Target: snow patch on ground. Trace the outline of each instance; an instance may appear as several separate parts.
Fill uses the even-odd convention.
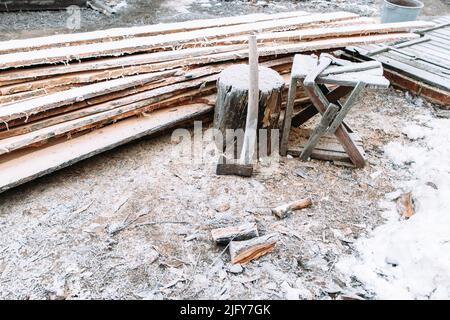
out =
[[[416,214],[408,220],[401,219],[398,214],[394,202],[388,198],[380,204],[386,211],[387,222],[374,230],[368,238],[360,238],[355,245],[358,256],[341,259],[337,265],[338,270],[349,276],[354,276],[360,281],[380,299],[450,299],[450,156],[450,119],[435,119],[430,116],[420,119],[422,125],[410,124],[402,131],[413,141],[406,146],[396,142],[389,143],[385,148],[385,154],[394,162],[394,169],[399,166],[408,168],[413,178],[399,186],[404,191],[412,191]]]
[[[189,7],[196,1],[192,0],[167,0],[163,5],[164,7],[175,10],[180,13],[189,13]]]

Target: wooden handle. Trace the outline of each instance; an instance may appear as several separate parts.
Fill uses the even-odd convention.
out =
[[[254,155],[256,144],[256,139],[258,115],[259,93],[259,78],[258,63],[257,40],[255,35],[250,35],[248,39],[249,47],[249,86],[248,103],[246,125],[241,160],[245,164],[250,164]]]

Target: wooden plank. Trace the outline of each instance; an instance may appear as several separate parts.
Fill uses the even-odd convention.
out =
[[[30,115],[26,118],[22,118],[9,121],[6,126],[4,123],[0,123],[0,130],[4,130],[9,129],[10,133],[6,132],[2,132],[0,136],[11,136],[15,130],[11,128],[22,125],[25,121],[30,123],[30,128],[35,128],[35,121],[61,114],[114,100],[120,99],[143,92],[159,88],[184,81],[188,81],[213,74],[216,74],[228,66],[228,63],[221,64],[193,69],[192,71],[187,71],[179,76],[173,77],[168,77],[162,81],[157,81],[141,86],[136,86],[122,90],[88,99],[69,105]],[[280,68],[282,68],[286,65],[290,66],[292,62],[292,57],[285,57],[266,61],[261,63],[262,66],[268,67],[280,72]],[[134,96],[134,99],[138,100],[139,96]]]
[[[423,43],[425,44],[421,44],[414,47],[416,48],[426,49],[433,52],[435,51],[440,53],[443,54],[447,54],[450,56],[450,54],[447,53],[449,53],[450,47],[446,48],[447,47],[440,46],[435,43]]]
[[[0,94],[0,109],[4,105],[18,102],[46,95],[57,92],[68,90],[78,85],[69,85],[61,84],[60,86],[46,87],[37,89],[32,91],[20,92],[2,96]]]
[[[117,28],[80,33],[63,34],[27,39],[19,39],[0,42],[0,54],[24,51],[28,51],[52,47],[73,46],[73,45],[106,42],[125,39],[133,37],[140,37],[180,32],[184,32],[201,29],[214,27],[229,26],[254,22],[258,22],[281,19],[304,16],[311,14],[303,11],[295,11],[293,12],[287,12],[272,14],[253,14],[231,17],[195,20],[171,23],[160,24],[139,26],[123,28]]]
[[[140,138],[154,134],[184,123],[206,116],[212,112],[213,107],[205,104],[194,104],[155,111],[150,116],[127,119],[106,127],[60,143],[21,154],[11,154],[0,161],[0,192],[1,192],[63,168],[95,155]]]
[[[110,80],[123,77],[162,71],[183,67],[186,68],[193,65],[197,66],[211,63],[211,61],[218,62],[217,60],[222,60],[226,61],[233,57],[240,58],[239,55],[232,54],[220,55],[218,56],[214,55],[178,60],[144,65],[125,67],[92,72],[84,72],[47,78],[42,80],[31,81],[24,83],[1,87],[0,88],[0,95],[3,94],[7,95],[13,93],[44,88],[54,88],[58,86],[89,84],[105,80]]]
[[[450,71],[450,66],[447,61],[448,61],[446,57],[443,58],[439,56],[438,57],[436,52],[430,52],[422,50],[418,48],[412,47],[413,48],[401,49],[402,53],[410,57],[414,60],[419,60],[433,64]]]
[[[64,10],[71,5],[75,5],[81,7],[86,7],[87,0],[0,0],[0,12],[23,11],[51,10]]]
[[[56,93],[41,97],[7,105],[0,107],[0,121],[5,122],[34,114],[73,103],[112,92],[148,83],[153,81],[158,80],[162,77],[174,75],[181,70],[167,71],[149,74],[140,75],[107,81],[77,88],[73,88],[62,93]]]
[[[412,70],[416,69],[421,75],[424,72],[446,79],[448,76],[448,70],[439,66],[435,64],[432,64],[423,60],[415,60],[415,59],[399,53],[395,52],[388,52],[381,55],[376,58],[379,60],[383,57],[389,60],[394,60],[402,63],[409,66],[410,69]]]
[[[111,100],[106,102],[64,113],[27,124],[6,130],[0,131],[0,146],[9,141],[16,145],[11,149],[17,149],[17,147],[25,146],[55,137],[57,131],[52,131],[51,127],[56,125],[114,109],[132,104],[136,109],[143,108],[152,110],[177,104],[187,102],[197,102],[202,99],[198,96],[209,95],[215,93],[215,88],[214,84],[205,86],[197,90],[193,90],[185,85],[178,84],[162,88],[161,93],[157,98],[153,97],[148,97],[144,99],[137,94],[115,100]],[[204,82],[202,81],[190,85],[191,87]],[[44,128],[47,128],[47,133],[42,134]],[[60,128],[60,135],[71,131],[62,132]]]
[[[207,83],[211,83],[217,79],[216,75],[198,79],[187,83],[180,83],[141,93],[135,96],[127,97],[118,101],[114,100],[110,102],[78,111],[83,117],[65,121],[58,124],[40,129],[21,135],[0,140],[0,155],[20,149],[27,146],[66,134],[71,132],[83,130],[108,121],[115,120],[156,109],[153,105],[159,101],[170,98],[176,91],[188,88],[194,88],[199,87]],[[140,97],[135,100],[136,96]],[[70,116],[66,116],[68,120]]]
[[[221,56],[224,59],[234,59],[228,55],[219,55],[222,53],[243,49],[247,46],[241,45],[235,46],[210,47],[202,48],[192,48],[135,55],[129,56],[109,58],[102,58],[91,61],[73,63],[69,64],[21,69],[21,73],[16,70],[8,70],[0,73],[0,78],[4,81],[13,81],[21,79],[27,80],[50,76],[74,73],[88,71],[102,70],[149,64],[166,62],[170,64],[171,62],[184,59],[195,58],[201,58],[207,56],[211,56],[211,62],[219,62]]]
[[[418,80],[440,89],[445,90],[450,90],[450,85],[447,78],[442,75],[437,73],[437,67],[432,65],[425,67],[422,62],[420,63],[411,60],[401,56],[399,54],[390,52],[379,55],[375,57],[378,61],[382,62],[384,66],[389,68],[397,72],[403,73],[409,76],[413,79]],[[361,54],[356,56],[363,58],[365,53],[364,50],[356,49],[357,50],[361,50]],[[352,55],[353,49],[347,51]]]
[[[289,41],[300,41],[313,40],[323,38],[329,38],[355,36],[365,36],[373,34],[383,34],[390,33],[407,32],[413,29],[429,27],[435,25],[433,23],[422,21],[416,21],[412,22],[406,22],[382,24],[370,24],[356,25],[344,26],[321,28],[313,28],[281,32],[275,32],[258,34],[257,37],[258,43],[284,40]],[[247,36],[238,36],[234,37],[214,40],[209,42],[213,45],[234,45],[247,43]]]
[[[191,42],[205,41],[205,39],[211,38],[211,39],[267,30],[276,30],[280,28],[300,28],[315,23],[323,23],[357,18],[358,16],[354,14],[343,12],[332,13],[285,19],[252,23],[226,27],[220,27],[169,34],[164,34],[148,37],[141,37],[138,42],[134,38],[129,39],[107,42],[38,50],[27,52],[20,52],[0,55],[0,69],[23,66],[28,66],[40,64],[63,62],[88,58],[106,56],[116,56],[133,53],[142,52],[147,52],[151,50],[164,47],[179,46]]]
[[[401,33],[397,34],[379,35],[374,36],[331,39],[311,41],[306,43],[282,45],[262,47],[258,50],[260,56],[267,56],[297,53],[303,52],[330,49],[341,48],[351,45],[363,45],[369,43],[379,43],[416,38],[417,35],[406,33]],[[125,66],[137,64],[141,63],[133,59],[127,59],[127,61],[118,60],[117,62],[111,61],[102,61],[98,63],[93,62],[84,64],[69,65],[68,67],[60,66],[53,67],[52,69],[43,68],[39,69],[24,70],[23,72],[7,71],[1,74],[2,79],[6,81],[15,80],[21,78],[27,78],[47,75],[48,74],[59,74],[87,70],[106,69],[110,67],[116,67],[122,64]],[[238,50],[233,52],[213,54],[206,58],[208,61],[199,59],[199,63],[210,63],[228,60],[244,59],[248,57],[248,50]],[[157,53],[157,55],[152,57],[147,56],[142,59],[142,63],[150,63],[155,60],[164,59],[168,59],[167,55],[161,59],[160,54],[163,53]],[[137,56],[138,60],[140,55]]]

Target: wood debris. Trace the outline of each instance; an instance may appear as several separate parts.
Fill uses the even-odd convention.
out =
[[[227,244],[231,241],[236,241],[247,240],[258,236],[258,232],[257,227],[255,223],[246,223],[236,226],[227,227],[215,229],[214,228],[211,232],[214,241],[219,244]]]
[[[285,218],[294,211],[310,207],[312,204],[312,202],[310,198],[306,198],[288,203],[271,209],[272,213],[281,219]]]
[[[397,201],[397,209],[401,217],[403,217],[407,219],[411,218],[414,214],[415,212],[413,200],[411,191],[406,193],[402,194]]]
[[[244,241],[232,241],[229,246],[230,254],[232,263],[237,264],[245,264],[266,254],[273,251],[279,234],[273,233],[263,236]]]

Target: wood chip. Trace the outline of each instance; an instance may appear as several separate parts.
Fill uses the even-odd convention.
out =
[[[400,215],[401,216],[407,219],[408,219],[413,216],[415,212],[413,200],[411,192],[409,192],[401,195],[399,199],[397,201],[397,208]]]

